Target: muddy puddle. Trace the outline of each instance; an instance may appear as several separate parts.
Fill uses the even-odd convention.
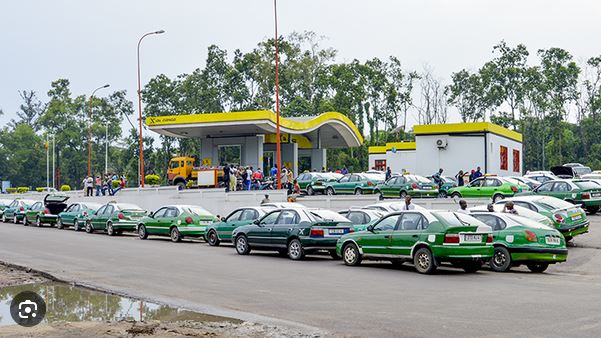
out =
[[[241,321],[235,319],[204,314],[147,302],[118,296],[60,283],[42,283],[4,287],[0,288],[0,326],[6,326],[15,324],[10,314],[10,305],[13,298],[22,291],[34,291],[43,298],[46,304],[46,314],[42,323],[50,323],[63,321],[68,322],[84,322],[115,321],[127,320],[144,321],[176,322],[181,321],[210,322],[227,322],[238,325]]]

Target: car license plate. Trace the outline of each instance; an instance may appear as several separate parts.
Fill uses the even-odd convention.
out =
[[[340,235],[344,234],[344,229],[329,229],[328,233],[331,235]]]
[[[581,219],[582,218],[582,214],[578,213],[579,214],[574,214],[570,216],[571,220],[576,221]]]
[[[482,241],[482,235],[478,234],[464,234],[463,237],[463,242],[466,243],[481,243]]]
[[[560,243],[560,239],[557,237],[552,237],[548,236],[545,238],[546,244],[551,245],[559,245]]]
[[[601,193],[597,192],[596,193],[592,193],[591,196],[594,197],[601,197]]]
[[[430,186],[423,186],[422,189],[426,190],[430,190],[433,188]]]
[[[211,223],[211,221],[206,221],[206,220],[204,221],[199,221],[199,225],[210,225]]]

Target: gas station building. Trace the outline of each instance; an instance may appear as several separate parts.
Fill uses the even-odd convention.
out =
[[[200,142],[200,154],[180,154],[199,158],[202,167],[216,167],[226,164],[250,166],[268,171],[276,161],[276,114],[271,111],[248,111],[149,117],[145,121],[149,129],[160,134],[180,138],[194,138]],[[327,167],[327,149],[357,147],[363,143],[363,139],[358,129],[349,118],[338,112],[328,112],[312,117],[280,117],[281,165],[293,170],[295,176],[304,170],[320,170]]]

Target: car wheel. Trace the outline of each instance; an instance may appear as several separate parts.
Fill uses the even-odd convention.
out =
[[[509,270],[511,266],[512,262],[511,260],[511,256],[509,252],[506,248],[502,246],[494,247],[494,253],[489,263],[492,270],[498,272],[505,272]]]
[[[216,233],[216,231],[212,230],[211,229],[207,235],[207,242],[208,242],[210,246],[219,246],[220,242],[220,241]]]
[[[108,222],[106,228],[106,232],[108,236],[114,236],[116,234],[113,226],[112,222]]]
[[[3,223],[7,223],[7,220],[5,215],[3,213],[2,217],[2,221]]]
[[[599,211],[599,207],[587,207],[586,210],[590,215],[594,215],[595,214]]]
[[[251,250],[247,239],[245,235],[238,235],[235,240],[235,246],[236,250],[239,255],[247,255],[249,254]]]
[[[451,194],[451,198],[461,198],[461,194],[457,192],[455,192]]]
[[[426,274],[431,274],[436,271],[436,267],[433,256],[431,252],[428,248],[420,248],[414,255],[414,265],[416,269],[419,273]]]
[[[182,237],[177,227],[172,227],[172,228],[170,232],[170,237],[173,243],[174,242],[180,242]]]
[[[495,194],[492,199],[493,203],[495,203],[503,199],[504,199],[504,195],[500,194]]]
[[[57,228],[60,229],[64,229],[64,226],[60,217],[59,219],[58,217],[57,222]]]
[[[288,244],[288,257],[293,260],[302,260],[304,257],[305,253],[301,243],[299,239],[292,239]]]
[[[13,222],[14,224],[18,224],[19,223],[17,217],[16,213],[13,217]]]
[[[342,258],[345,265],[351,266],[355,266],[360,264],[362,259],[361,255],[357,247],[354,243],[348,243],[343,247],[342,252]]]
[[[79,221],[76,219],[74,219],[73,224],[73,230],[75,231],[79,231]]]
[[[326,190],[326,194],[329,196],[331,196],[335,194],[334,190],[332,189],[334,188],[328,187]]]
[[[310,195],[311,196],[315,194],[315,193],[312,187],[310,185],[308,188],[307,186],[306,192],[307,190],[307,195]]]
[[[547,263],[537,263],[535,264],[527,264],[528,269],[535,273],[541,273],[543,272],[548,268],[549,264]]]
[[[341,258],[341,257],[337,255],[336,250],[329,250],[329,253],[332,259],[336,260],[340,260]]]
[[[407,192],[405,191],[401,191],[399,195],[401,199],[403,199],[407,197]]]
[[[36,218],[36,227],[42,227],[43,223],[42,225],[41,219],[38,215]]]
[[[360,189],[356,189],[354,192],[355,195],[362,195],[362,190]]]
[[[138,228],[138,234],[139,238],[143,240],[147,239],[148,235],[145,225],[141,224]]]
[[[438,195],[439,198],[447,198],[448,196],[447,192],[445,191],[440,191]]]
[[[177,189],[181,191],[182,190],[186,189],[186,184],[183,182],[178,182],[176,185]]]
[[[87,223],[86,221],[85,229],[86,233],[93,233],[94,231],[94,229],[90,221],[88,221]]]
[[[28,226],[29,222],[27,218],[27,216],[24,216],[23,220],[23,224],[24,226]]]
[[[482,266],[482,264],[483,263],[475,261],[477,262],[467,262],[462,264],[461,268],[467,273],[474,273],[478,271]]]

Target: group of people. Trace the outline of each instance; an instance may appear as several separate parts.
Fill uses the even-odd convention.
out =
[[[91,176],[87,176],[82,182],[85,194],[85,196],[89,197],[94,196],[94,189],[95,191],[95,196],[106,195],[107,193],[112,196],[122,189],[126,187],[126,180],[123,175],[119,176],[115,174],[106,174],[104,180],[99,174],[94,178]],[[118,186],[114,189],[113,186],[115,181],[118,182]]]
[[[252,166],[236,166],[232,164],[227,164],[223,166],[223,180],[226,193],[227,192],[239,190],[260,190],[262,182],[268,177],[274,180],[278,177],[278,170],[275,165],[270,169],[268,175],[264,174],[260,167],[255,170]],[[284,166],[279,176],[281,181],[282,187],[288,191],[288,194],[300,194],[300,187],[294,177],[293,171]],[[239,178],[242,183],[241,189],[238,188],[238,182]]]
[[[511,201],[507,201],[504,205],[502,212],[504,213],[508,213],[516,215],[518,214],[517,210],[516,210],[513,202]],[[466,201],[464,200],[460,200],[459,203],[460,208],[456,211],[458,212],[467,214],[471,213],[467,209],[468,205]],[[487,211],[491,212],[495,212],[493,203],[489,203],[487,206]]]
[[[479,165],[476,170],[472,169],[468,177],[468,183],[478,178],[484,176]],[[438,186],[442,186],[443,182],[442,175],[444,171],[441,167],[433,176],[432,174],[432,179]],[[455,176],[456,181],[458,186],[465,186],[465,181],[466,171],[460,170]],[[387,169],[390,170],[390,168]],[[388,176],[388,170],[387,173]]]

